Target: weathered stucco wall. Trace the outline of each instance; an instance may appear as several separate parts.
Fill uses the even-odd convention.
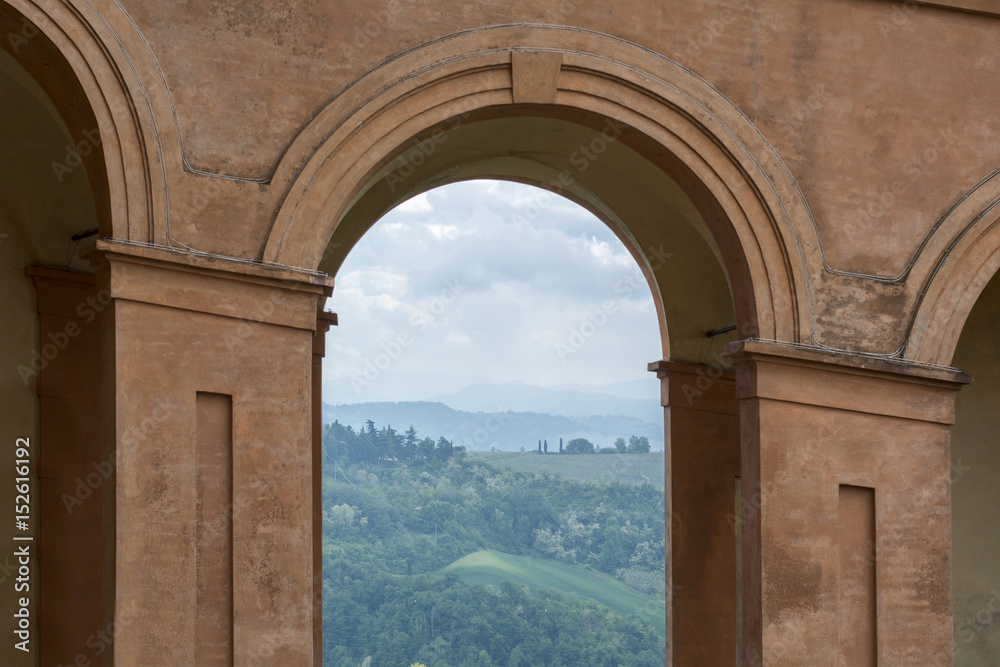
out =
[[[780,0],[639,1],[612,5],[587,1],[429,4],[406,0],[359,3],[159,3],[131,1],[122,3],[150,44],[171,93],[187,159],[194,169],[251,179],[267,179],[299,131],[333,97],[360,76],[395,55],[450,33],[509,23],[571,25],[632,41],[690,68],[724,93],[751,119],[787,163],[813,209],[831,268],[888,277],[900,274],[937,217],[997,165],[1000,149],[988,138],[1000,131],[1000,121],[992,111],[1000,102],[1000,92],[992,84],[1000,73],[1000,60],[994,56],[999,19],[934,7],[909,5],[883,0],[831,0],[823,3]]]

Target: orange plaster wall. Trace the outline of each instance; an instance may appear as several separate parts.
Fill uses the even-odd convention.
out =
[[[117,540],[116,564],[118,617],[129,628],[114,645],[118,664],[194,664],[197,562],[194,530],[196,505],[196,397],[199,391],[232,396],[232,531],[235,664],[249,664],[255,655],[268,664],[301,665],[312,664],[312,426],[312,368],[313,332],[286,319],[301,306],[315,327],[316,297],[274,289],[257,299],[259,285],[231,286],[227,292],[201,293],[202,301],[231,314],[214,314],[134,300],[146,294],[142,282],[156,279],[139,265],[113,263],[111,280],[117,300],[115,314],[118,437]]]
[[[364,3],[278,3],[266,2],[162,3],[128,0],[122,4],[147,40],[171,94],[186,158],[193,169],[265,182],[294,138],[319,110],[354,80],[399,53],[455,32],[518,22],[576,26],[638,43],[693,70],[729,97],[774,145],[811,205],[830,266],[840,270],[890,276],[900,273],[937,217],[997,164],[1000,152],[995,140],[1000,121],[993,112],[1000,101],[1000,92],[992,84],[1000,73],[1000,60],[993,47],[999,18],[938,7],[877,0],[708,0],[697,2],[639,0],[622,5],[575,0],[546,3],[427,4],[406,0],[380,0]],[[272,209],[255,184],[192,177],[177,194],[179,211],[211,213],[224,210],[212,205],[189,207],[189,200],[207,191],[244,213],[224,224],[239,223],[251,247],[259,244]],[[479,44],[489,47],[489,32],[483,32]]]

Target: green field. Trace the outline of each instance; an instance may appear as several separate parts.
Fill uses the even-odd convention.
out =
[[[536,452],[493,452],[471,451],[467,454],[472,457],[480,457],[494,465],[507,467],[517,471],[541,473],[548,472],[581,481],[615,481],[634,484],[650,483],[664,489],[664,452],[655,452],[644,454],[610,455],[606,454],[582,455],[551,454],[541,455]]]
[[[455,573],[466,582],[497,586],[504,580],[510,580],[527,586],[533,590],[543,588],[566,594],[574,594],[581,598],[589,598],[622,615],[636,615],[650,622],[659,635],[665,636],[665,600],[637,592],[610,576],[574,565],[570,565],[543,558],[510,555],[492,549],[473,553],[458,560],[437,572],[441,574]]]

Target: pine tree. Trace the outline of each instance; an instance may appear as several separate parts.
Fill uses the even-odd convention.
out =
[[[419,441],[415,427],[411,424],[405,434],[403,444],[403,448],[406,460],[415,460],[417,457],[418,445]]]

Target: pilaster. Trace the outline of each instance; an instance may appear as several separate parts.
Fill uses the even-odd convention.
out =
[[[99,241],[100,273],[113,301],[105,339],[113,341],[106,383],[113,397],[113,448],[116,455],[114,585],[114,657],[118,664],[182,664],[215,665],[271,664],[314,665],[315,465],[313,361],[318,307],[331,290],[331,280],[319,275],[132,244]]]
[[[880,664],[924,666],[952,664],[950,483],[949,426],[953,423],[955,394],[970,378],[953,369],[781,344],[747,341],[732,344],[742,427],[743,609],[744,665],[851,665],[857,667]]]

